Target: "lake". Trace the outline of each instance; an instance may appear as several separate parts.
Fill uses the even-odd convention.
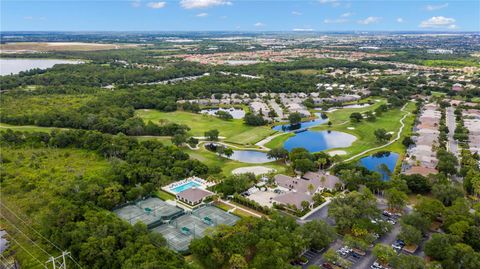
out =
[[[351,146],[356,139],[356,137],[350,134],[336,131],[312,131],[308,130],[302,132],[296,133],[295,136],[288,138],[285,142],[283,147],[290,151],[294,148],[304,148],[311,152],[317,152],[333,148],[342,148]]]
[[[328,122],[328,118],[323,119],[322,117],[322,113],[316,113],[314,114],[318,117],[315,119],[310,121],[302,122],[298,125],[293,126],[289,124],[279,125],[272,127],[273,130],[278,131],[289,131],[308,128],[326,123]]]
[[[371,106],[371,104],[365,103],[363,104],[355,104],[343,106],[342,108],[363,108]]]
[[[229,113],[235,119],[241,119],[245,116],[245,112],[243,109],[231,108],[216,108],[212,109],[205,109],[200,111],[201,114],[206,114],[216,116],[216,112],[219,111],[224,111]]]
[[[234,150],[233,156],[232,154],[229,158],[230,159],[235,160],[240,162],[249,163],[265,163],[275,161],[274,159],[270,159],[268,158],[266,153],[264,152],[257,151],[253,150]]]
[[[397,153],[387,152],[381,152],[365,157],[360,160],[360,165],[366,168],[371,171],[375,171],[381,173],[384,180],[388,180],[390,177],[386,172],[386,171],[381,170],[379,165],[384,164],[389,168],[390,172],[393,172],[395,168],[399,156]]]
[[[0,59],[0,75],[4,75],[17,74],[22,71],[26,71],[37,68],[44,69],[50,68],[57,64],[78,64],[84,62],[77,60],[71,60],[49,59],[17,59],[11,58],[9,59]]]

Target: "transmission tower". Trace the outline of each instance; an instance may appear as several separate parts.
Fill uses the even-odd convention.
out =
[[[70,252],[64,251],[63,250],[62,255],[61,255],[57,257],[50,257],[50,258],[47,262],[47,268],[50,268],[49,266],[48,265],[50,264],[54,267],[50,267],[54,269],[67,269],[67,267],[66,258],[70,256]]]

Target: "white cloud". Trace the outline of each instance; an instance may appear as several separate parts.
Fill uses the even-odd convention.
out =
[[[265,26],[265,24],[260,22],[258,22],[253,25],[256,27],[261,27]]]
[[[332,7],[338,7],[342,4],[338,1],[340,0],[318,0],[320,4],[331,4]]]
[[[135,8],[137,8],[141,6],[141,1],[139,0],[134,0],[131,2],[131,6]]]
[[[33,17],[31,16],[26,16],[24,17],[23,18],[23,19],[28,20],[33,20]]]
[[[232,2],[225,0],[181,0],[180,3],[181,7],[187,9],[202,8],[206,8],[214,6],[227,5],[232,5]]]
[[[320,3],[323,4],[334,3],[339,1],[337,0],[319,0]]]
[[[340,17],[344,18],[349,17],[353,14],[351,12],[347,12],[342,14],[341,15]]]
[[[147,7],[155,9],[160,9],[165,7],[166,6],[166,2],[149,2],[147,5]]]
[[[302,13],[297,11],[292,11],[292,15],[298,16],[302,15]]]
[[[375,23],[377,23],[381,20],[379,19],[381,18],[377,17],[370,16],[362,20],[356,21],[360,24],[367,25]]]
[[[199,17],[207,17],[208,15],[208,13],[200,13],[195,16]]]
[[[425,9],[428,11],[433,11],[441,9],[448,7],[449,4],[447,3],[443,4],[437,5],[429,5],[425,6]]]
[[[314,29],[310,28],[294,28],[293,31],[300,32],[307,32],[314,31]]]
[[[404,22],[403,18],[400,17],[395,20],[399,23],[403,23]]]
[[[421,22],[420,25],[421,28],[445,28],[452,29],[456,28],[456,25],[454,24],[456,20],[453,18],[449,18],[441,16],[435,16]]]
[[[323,22],[326,24],[336,24],[345,23],[349,21],[346,19],[325,19]]]

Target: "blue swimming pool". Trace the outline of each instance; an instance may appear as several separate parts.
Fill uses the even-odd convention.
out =
[[[189,181],[188,183],[169,189],[174,193],[179,193],[183,191],[194,187],[198,187],[201,186],[200,184],[193,181]]]

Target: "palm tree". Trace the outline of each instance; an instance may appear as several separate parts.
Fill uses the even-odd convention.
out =
[[[327,162],[328,161],[324,158],[320,158],[319,157],[318,162],[320,166],[320,170],[321,169],[323,170],[324,168],[324,166]]]
[[[313,195],[314,188],[313,184],[309,184],[307,188],[311,195],[312,193]]]

